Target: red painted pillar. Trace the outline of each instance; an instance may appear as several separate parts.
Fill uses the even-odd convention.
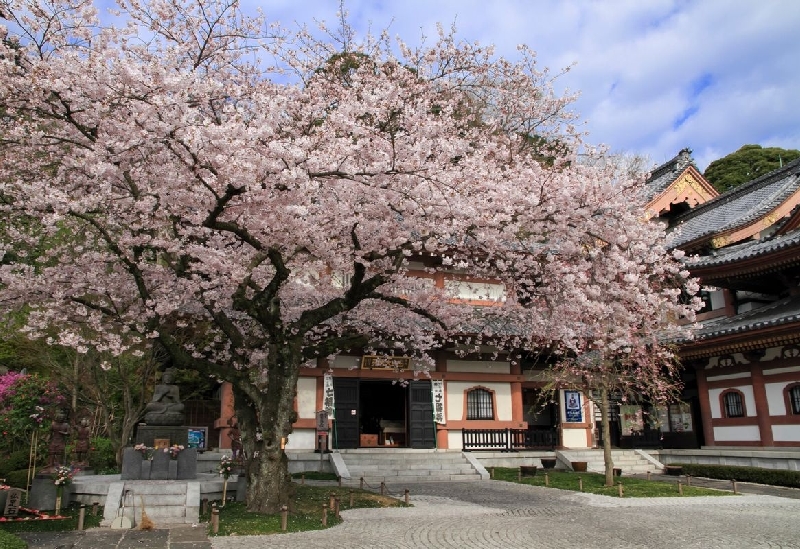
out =
[[[701,418],[704,437],[705,445],[713,446],[715,442],[713,431],[712,418],[709,397],[707,379],[706,373],[702,366],[696,367],[696,375],[698,390],[698,394],[701,412]]]
[[[234,402],[234,398],[232,386],[229,382],[224,382],[220,388],[220,417],[215,420],[214,426],[219,429],[219,449],[227,449],[231,448],[231,440],[228,435],[230,430],[229,420],[235,416]]]
[[[759,365],[753,365],[751,368],[751,377],[756,408],[756,412],[760,434],[761,446],[769,447],[774,445],[773,435],[770,420],[768,403],[763,376],[763,368]]]

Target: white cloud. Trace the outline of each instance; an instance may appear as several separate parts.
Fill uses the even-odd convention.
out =
[[[497,54],[512,57],[518,43],[526,43],[538,52],[541,65],[555,72],[576,62],[575,68],[558,81],[560,86],[582,94],[574,108],[588,121],[591,142],[608,144],[613,150],[648,154],[655,163],[667,160],[685,146],[693,147],[699,168],[747,143],[800,148],[800,109],[789,108],[800,94],[800,72],[796,70],[800,47],[796,29],[800,28],[800,1],[705,0],[696,3],[685,0],[614,0],[589,2],[577,0],[396,0],[349,0],[346,6],[351,24],[362,34],[370,26],[375,33],[389,26],[390,34],[414,44],[423,32],[433,37],[437,21],[447,26],[455,22],[461,38],[497,46]],[[312,24],[315,17],[335,26],[339,0],[283,0],[259,3],[268,17],[290,24],[295,22]]]

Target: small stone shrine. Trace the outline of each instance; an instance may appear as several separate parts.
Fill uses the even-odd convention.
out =
[[[180,401],[179,388],[173,382],[175,378],[175,368],[167,368],[162,375],[161,383],[156,385],[152,399],[145,407],[144,424],[140,424],[137,430],[136,443],[152,447],[161,447],[175,445],[188,446],[188,431],[184,421],[184,404]]]
[[[138,426],[136,438],[136,447],[124,448],[121,480],[182,480],[196,478],[198,448],[189,448],[189,428],[184,421],[184,405],[180,400],[178,385],[173,384],[175,373],[174,368],[167,368],[162,375],[161,383],[156,385],[152,399],[145,407],[144,423]]]

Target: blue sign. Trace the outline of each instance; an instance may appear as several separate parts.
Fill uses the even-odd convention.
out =
[[[581,393],[578,391],[564,391],[565,399],[565,412],[566,422],[577,423],[583,422],[583,418],[581,400]]]

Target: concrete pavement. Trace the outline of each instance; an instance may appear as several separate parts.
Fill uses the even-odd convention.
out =
[[[264,549],[411,548],[454,549],[536,549],[540,548],[655,549],[679,548],[704,549],[800,548],[800,498],[800,490],[740,484],[739,489],[746,495],[722,497],[623,499],[494,481],[473,481],[389,486],[389,493],[402,498],[404,488],[410,489],[412,508],[356,509],[343,512],[344,523],[327,530],[265,536],[232,536],[207,539],[205,526],[182,526],[150,532],[99,529],[83,532],[22,534],[31,549]],[[750,494],[753,489],[789,497]]]

